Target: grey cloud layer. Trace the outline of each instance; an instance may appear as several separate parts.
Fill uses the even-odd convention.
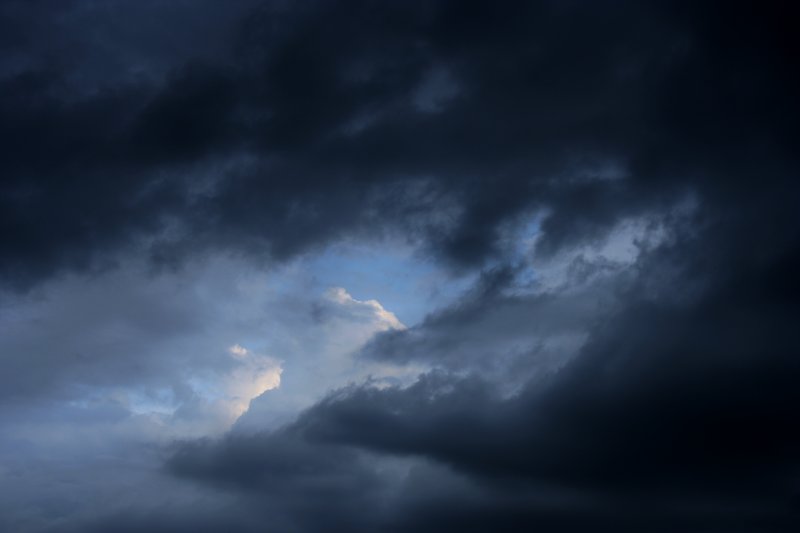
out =
[[[272,531],[790,531],[798,529],[798,360],[800,197],[796,135],[800,73],[794,66],[796,9],[784,2],[416,2],[206,3],[142,3],[140,8],[73,2],[58,6],[11,1],[0,8],[0,144],[0,282],[10,301],[23,301],[75,274],[103,300],[108,272],[126,272],[125,257],[142,256],[150,267],[192,273],[186,265],[226,253],[261,265],[288,260],[342,240],[373,242],[398,237],[419,248],[420,256],[477,282],[465,294],[408,328],[377,333],[357,355],[364,364],[410,365],[425,372],[406,388],[367,381],[338,388],[276,430],[258,432],[266,395],[247,416],[247,426],[217,439],[174,442],[156,478],[142,479],[140,487],[183,486],[224,496],[224,503],[195,512],[202,498],[177,501],[169,509],[141,501],[56,524],[63,530]],[[206,323],[177,300],[155,304],[151,278],[126,285],[111,318],[95,311],[89,294],[65,294],[34,328],[1,340],[5,407],[55,396],[68,383],[151,382],[181,358],[120,350],[106,365],[79,356],[75,331],[93,327],[113,334],[113,317],[120,317],[141,345],[154,345]],[[309,320],[372,324],[374,307],[349,310],[323,303],[306,310]],[[303,338],[299,345],[323,351],[316,339]]]
[[[225,483],[240,491],[260,490],[261,482],[287,488],[298,474],[286,472],[274,441],[290,437],[312,447],[302,464],[342,448],[420,459],[448,466],[463,476],[444,492],[427,493],[414,485],[414,471],[426,471],[425,461],[400,482],[393,482],[402,489],[368,525],[360,524],[361,512],[346,525],[347,529],[482,530],[491,529],[523,531],[535,526],[554,531],[581,531],[588,527],[612,531],[708,531],[784,531],[796,526],[797,465],[794,456],[800,442],[793,425],[800,368],[795,356],[800,348],[795,335],[797,284],[789,281],[797,264],[797,255],[764,278],[741,274],[691,302],[635,301],[598,324],[578,355],[558,371],[535,375],[517,395],[505,397],[496,384],[481,377],[458,378],[446,373],[431,373],[406,389],[344,388],[301,415],[295,423],[275,434],[232,438],[222,443],[184,446],[168,464],[179,475]],[[424,496],[415,508],[405,499],[403,489]],[[315,476],[333,475],[340,467],[312,469]],[[305,525],[310,530],[324,530],[325,519]],[[464,331],[446,331],[457,343]],[[293,496],[302,501],[307,493],[299,488]],[[358,490],[370,495],[374,490],[365,485]],[[440,352],[432,350],[429,357],[440,360]]]

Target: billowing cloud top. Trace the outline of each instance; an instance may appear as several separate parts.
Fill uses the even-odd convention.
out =
[[[11,0],[0,3],[0,525],[2,531],[721,531],[774,532],[799,530],[795,406],[800,405],[799,314],[800,226],[797,143],[798,99],[796,8],[783,1],[678,3],[657,0],[620,2],[324,1],[38,2]]]

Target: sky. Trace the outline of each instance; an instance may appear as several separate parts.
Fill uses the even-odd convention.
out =
[[[565,532],[786,532],[800,530],[800,337],[800,238],[798,13],[791,1],[446,1],[3,0],[0,4],[0,532]]]

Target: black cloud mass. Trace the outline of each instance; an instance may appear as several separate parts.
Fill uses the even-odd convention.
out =
[[[23,439],[1,447],[0,494],[25,493],[24,513],[1,508],[0,529],[11,531],[518,531],[788,532],[800,529],[800,337],[800,243],[798,9],[792,2],[530,1],[108,2],[7,1],[0,3],[0,323],[5,341],[0,341],[0,424],[17,427],[28,408],[82,401],[138,380],[154,388],[196,364],[189,353],[149,352],[147,346],[184,336],[214,320],[172,294],[143,288],[157,279],[189,280],[195,266],[216,257],[270,271],[347,243],[411,248],[413,259],[465,288],[452,298],[442,298],[409,327],[377,327],[351,354],[356,364],[416,371],[412,380],[351,379],[314,382],[315,399],[275,425],[258,422],[271,391],[258,398],[231,429],[217,436],[186,432],[144,445],[116,432],[107,445],[153,465],[151,478],[112,470],[127,479],[115,493],[113,509],[87,496],[79,513],[67,490],[48,493],[44,511],[35,511],[40,486],[57,484],[61,474],[50,462],[22,467]],[[93,318],[81,321],[40,320],[24,330],[22,303],[38,301],[61,282],[99,288],[91,302],[64,289],[59,306]],[[134,257],[147,272],[123,289],[105,280],[127,269]],[[381,304],[337,296],[366,324]],[[126,319],[112,320],[87,310],[116,297]],[[105,332],[125,339],[87,356],[88,338],[106,339]],[[186,496],[161,504],[148,504],[139,495],[179,491]],[[72,459],[88,478],[105,477],[104,466]],[[309,321],[346,320],[318,305]],[[286,358],[280,394],[288,394],[293,367]],[[41,433],[59,458],[60,438]],[[175,398],[197,398],[171,383]]]

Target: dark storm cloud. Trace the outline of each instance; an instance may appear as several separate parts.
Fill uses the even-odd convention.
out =
[[[218,251],[282,260],[344,238],[370,239],[399,234],[459,273],[483,273],[471,292],[407,330],[381,333],[360,354],[373,360],[420,364],[432,369],[407,388],[354,385],[334,392],[279,430],[176,444],[164,474],[233,497],[233,504],[197,512],[191,504],[146,512],[136,508],[64,525],[79,530],[248,530],[481,531],[790,531],[798,528],[797,407],[800,219],[796,133],[800,74],[794,65],[796,15],[787,3],[551,2],[480,3],[455,1],[391,4],[352,2],[237,4],[235,8],[151,5],[129,20],[142,22],[142,34],[118,36],[106,27],[95,3],[67,3],[55,11],[41,3],[8,2],[0,8],[2,60],[0,67],[0,277],[10,286],[29,287],[64,272],[111,267],[121,251],[148,253],[158,265],[178,265],[197,254]],[[621,262],[583,257],[581,248],[606,240],[627,219],[667,225],[671,236],[649,247],[637,243],[638,254]],[[539,289],[543,272],[530,281],[508,235],[540,215],[533,259],[559,263],[562,253],[574,251],[556,288]],[[198,30],[226,26],[207,40],[193,33],[170,34],[190,12]],[[19,388],[36,389],[36,374],[20,372]],[[162,326],[142,320],[158,337]],[[694,205],[678,217],[681,201]]]
[[[535,378],[518,394],[508,397],[498,393],[496,385],[478,377],[462,378],[440,373],[429,374],[407,389],[355,387],[340,390],[301,415],[295,423],[277,433],[259,437],[233,437],[221,444],[185,445],[169,464],[176,473],[228,484],[248,492],[275,484],[291,495],[297,474],[283,467],[296,462],[280,454],[282,439],[291,438],[303,443],[291,448],[316,476],[336,475],[342,465],[318,465],[318,457],[335,458],[334,449],[362,450],[403,457],[420,457],[455,468],[484,491],[476,501],[466,496],[447,503],[447,495],[427,494],[427,505],[411,510],[402,493],[389,500],[379,520],[401,517],[402,527],[434,531],[444,527],[480,531],[493,522],[501,529],[528,530],[536,526],[555,531],[580,531],[590,526],[615,531],[673,531],[789,531],[800,521],[793,503],[798,491],[796,454],[800,441],[793,424],[800,370],[796,357],[800,346],[793,330],[799,316],[797,284],[793,279],[799,261],[796,253],[766,271],[738,273],[697,301],[678,303],[633,302],[598,326],[579,355],[559,371]],[[306,525],[311,530],[324,529],[324,521]],[[301,500],[306,492],[300,488],[295,497]],[[381,524],[389,530],[398,523]]]
[[[243,436],[229,436],[222,443],[208,442],[192,443],[181,449],[170,461],[169,466],[172,471],[183,476],[198,476],[220,486],[258,494],[256,501],[265,519],[269,520],[278,531],[297,529],[316,529],[320,527],[335,527],[350,530],[355,527],[361,529],[374,522],[386,496],[383,492],[391,487],[383,478],[389,475],[382,473],[358,452],[347,448],[334,446],[321,448],[307,442],[293,431],[284,431],[269,435]]]
[[[746,172],[764,171],[756,161],[773,161],[766,183],[784,173],[798,81],[783,47],[790,37],[779,8],[729,4],[724,9],[675,7],[635,2],[610,5],[537,2],[488,6],[465,1],[377,6],[366,3],[323,3],[294,8],[276,2],[253,10],[244,2],[222,17],[217,6],[206,11],[178,3],[162,12],[155,3],[111,14],[94,4],[75,2],[53,13],[41,4],[11,3],[3,9],[3,27],[22,27],[6,39],[7,62],[2,70],[3,216],[3,277],[26,285],[62,270],[106,266],[115,252],[138,244],[163,261],[179,262],[187,254],[211,247],[281,258],[349,234],[373,235],[382,228],[402,228],[456,265],[477,265],[500,250],[498,228],[531,207],[549,207],[553,214],[544,221],[543,253],[570,241],[600,234],[621,216],[642,211],[696,188],[712,203],[724,195],[746,193]],[[102,24],[127,15],[143,22],[139,34],[117,39]],[[201,37],[180,32],[167,42],[164,27],[182,26],[187,15],[210,40],[193,53],[191,44]],[[599,183],[596,176],[611,166],[630,179]],[[434,216],[438,203],[448,206],[443,221]],[[159,60],[148,63],[157,42]],[[425,198],[434,205],[415,208]]]

